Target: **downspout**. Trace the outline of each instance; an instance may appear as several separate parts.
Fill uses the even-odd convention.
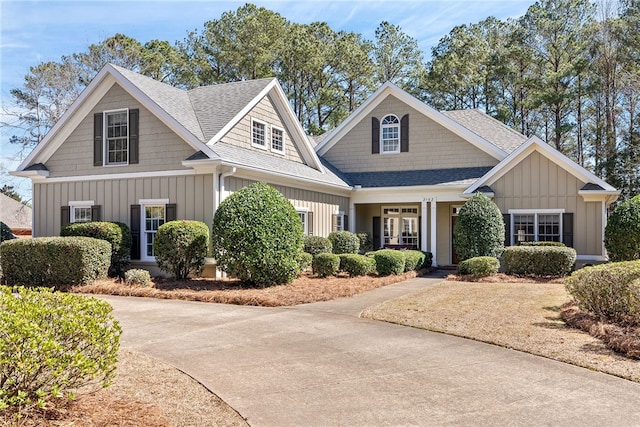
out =
[[[231,171],[220,174],[218,182],[219,186],[218,195],[218,201],[217,205],[219,206],[225,198],[225,191],[226,193],[225,185],[225,181],[226,177],[230,176],[236,173],[236,167],[232,167]]]

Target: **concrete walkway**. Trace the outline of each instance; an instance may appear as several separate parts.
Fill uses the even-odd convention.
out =
[[[167,300],[104,296],[115,307],[115,315],[123,325],[122,346],[149,354],[173,365],[196,378],[245,417],[252,426],[329,426],[534,425],[628,426],[640,424],[640,384],[539,357],[473,341],[411,328],[358,318],[359,311],[373,304],[438,283],[438,278],[419,278],[376,290],[351,298],[287,308],[248,307]]]

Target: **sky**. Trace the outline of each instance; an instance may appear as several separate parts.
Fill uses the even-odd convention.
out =
[[[57,61],[64,55],[85,51],[87,47],[117,33],[122,33],[143,43],[153,39],[165,40],[171,43],[184,40],[188,32],[202,29],[206,21],[217,19],[226,11],[234,11],[248,1],[113,0],[109,1],[13,0],[0,0],[0,98],[3,112],[11,103],[10,89],[21,87],[30,67],[46,61]],[[431,48],[456,25],[476,23],[490,16],[500,19],[519,18],[535,0],[395,0],[331,0],[285,0],[257,1],[252,3],[279,13],[288,20],[296,23],[327,22],[332,29],[357,32],[372,41],[376,27],[383,21],[400,26],[403,31],[418,41],[427,61],[430,57]],[[25,179],[7,176],[6,171],[14,169],[21,163],[16,148],[7,142],[12,133],[3,128],[0,132],[0,185],[13,185],[22,194],[28,197],[31,183]]]

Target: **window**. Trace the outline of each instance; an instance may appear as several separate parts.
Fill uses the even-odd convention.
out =
[[[296,210],[299,215],[303,228],[303,234],[305,235],[309,235],[309,229],[308,225],[309,215],[309,211],[303,208],[296,208]]]
[[[382,119],[381,126],[381,153],[400,153],[400,122],[395,115],[387,115]]]
[[[166,206],[169,200],[146,200],[141,201],[142,209],[142,259],[153,260],[155,256],[153,244],[158,228],[166,222]]]
[[[69,219],[71,223],[82,222],[88,222],[92,221],[92,212],[94,201],[69,201],[70,213],[70,217]]]
[[[344,212],[340,211],[335,214],[332,217],[333,224],[332,225],[332,231],[342,231],[347,230],[346,223],[345,225],[346,219]]]
[[[283,154],[285,149],[284,140],[284,130],[273,126],[271,128],[271,150],[278,153]]]
[[[105,152],[106,164],[110,165],[117,164],[128,164],[129,143],[128,134],[128,117],[129,115],[127,110],[120,110],[105,113]]]
[[[418,217],[419,208],[415,207],[383,207],[382,211],[383,223],[383,245],[402,245],[418,247],[419,224]]]
[[[551,241],[560,242],[562,237],[561,220],[562,210],[523,211],[517,210],[510,210],[512,221],[512,232],[511,234],[512,244],[518,244],[522,242],[545,241]]]
[[[266,124],[255,119],[252,119],[252,145],[259,148],[266,149]]]

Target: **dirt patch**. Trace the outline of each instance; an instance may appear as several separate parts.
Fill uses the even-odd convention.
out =
[[[535,283],[473,282],[444,281],[423,291],[379,304],[364,311],[363,317],[416,327],[482,341],[534,354],[604,372],[640,383],[640,366],[638,362],[624,357],[611,350],[601,341],[581,331],[568,327],[560,316],[561,306],[570,299],[562,283]]]

